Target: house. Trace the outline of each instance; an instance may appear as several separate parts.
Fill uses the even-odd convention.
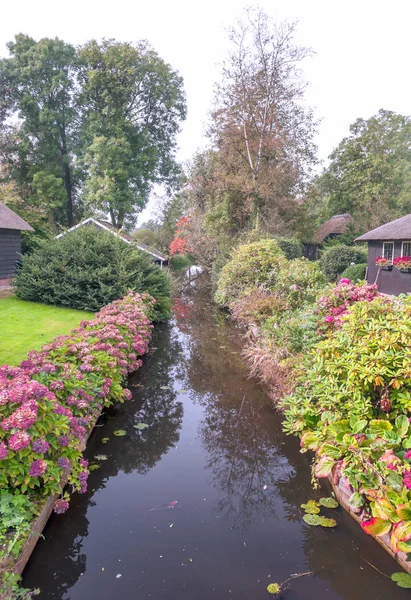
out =
[[[355,241],[360,242],[368,242],[368,258],[367,279],[368,283],[372,284],[376,283],[380,292],[388,294],[397,295],[402,293],[411,294],[411,273],[407,267],[401,269],[401,257],[407,257],[411,256],[411,214],[409,214],[370,231],[357,238]],[[383,266],[378,266],[375,261],[380,257],[386,260],[379,262]],[[394,267],[395,262],[399,268]]]
[[[107,231],[120,238],[127,243],[134,246],[143,252],[150,254],[156,264],[158,264],[162,267],[167,265],[169,260],[167,256],[158,250],[151,248],[145,244],[138,242],[131,236],[125,232],[116,228],[110,223],[106,221],[90,217],[64,232],[56,236],[56,239],[60,238],[76,229],[87,226],[93,226],[100,230]]]
[[[318,259],[318,252],[322,244],[328,240],[339,236],[347,231],[352,221],[351,215],[347,213],[344,214],[336,215],[332,217],[317,229],[311,241],[312,242],[304,243],[303,250],[303,256],[308,259],[314,261]]]
[[[15,274],[16,268],[21,256],[21,231],[34,231],[34,229],[19,216],[8,207],[0,202],[0,285],[8,285],[9,281]]]

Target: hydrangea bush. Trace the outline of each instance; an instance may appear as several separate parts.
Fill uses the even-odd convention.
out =
[[[92,321],[83,321],[70,335],[57,338],[53,343],[43,346],[42,351],[32,351],[19,367],[0,366],[0,489],[9,488],[20,494],[32,490],[44,496],[61,490],[61,483],[65,474],[73,490],[87,491],[87,462],[82,457],[85,440],[103,407],[131,397],[130,391],[122,388],[123,379],[142,365],[140,356],[147,352],[152,328],[150,317],[155,301],[149,295],[131,293],[103,308]],[[67,498],[57,502],[56,511],[60,512],[67,507]]]

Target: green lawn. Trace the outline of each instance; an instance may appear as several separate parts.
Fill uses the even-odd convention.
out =
[[[67,334],[83,320],[93,318],[93,313],[40,304],[21,300],[13,296],[0,299],[0,365],[4,364],[17,365],[26,358],[27,352],[40,349],[42,345],[50,341],[55,337],[62,334]]]

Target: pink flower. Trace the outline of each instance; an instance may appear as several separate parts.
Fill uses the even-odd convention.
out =
[[[20,431],[10,436],[8,443],[9,448],[14,451],[18,451],[25,448],[29,445],[31,440],[30,435],[24,431]]]
[[[334,319],[332,316],[328,315],[324,317],[324,322],[331,323],[335,320]]]
[[[31,463],[29,471],[29,475],[33,477],[38,477],[46,472],[47,468],[47,464],[46,461],[42,460],[36,460]]]
[[[0,460],[7,458],[8,454],[8,449],[5,443],[4,441],[0,442]]]
[[[351,280],[347,278],[344,278],[340,279],[339,283],[342,284],[350,284],[351,282]]]
[[[54,512],[57,514],[62,514],[68,510],[69,506],[69,502],[65,500],[60,498],[55,502],[54,507]]]
[[[411,472],[409,472],[404,475],[403,483],[404,485],[407,489],[411,489]]]
[[[407,460],[411,459],[411,450],[409,450],[405,453],[404,457],[406,461]]]

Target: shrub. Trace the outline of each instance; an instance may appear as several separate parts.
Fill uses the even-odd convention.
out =
[[[102,406],[130,396],[129,390],[122,391],[122,382],[127,373],[137,370],[142,364],[137,356],[147,352],[151,329],[148,315],[155,301],[147,295],[130,294],[124,298],[102,309],[94,320],[84,322],[68,336],[62,336],[38,351],[30,352],[27,359],[19,367],[1,366],[0,371],[1,396],[0,407],[1,428],[0,433],[0,488],[10,488],[24,493],[29,489],[40,489],[45,494],[58,491],[63,474],[69,467],[71,472],[69,480],[74,489],[81,489],[83,485],[81,473],[85,471],[85,464],[81,457],[80,442],[101,411]]]
[[[367,259],[367,254],[365,250],[359,247],[339,245],[330,248],[323,252],[320,259],[320,264],[323,271],[329,281],[336,281],[340,274],[353,263],[364,263]]]
[[[194,264],[193,259],[189,255],[185,254],[174,254],[170,259],[170,266],[173,271],[181,271],[186,270],[190,266]]]
[[[341,279],[340,283],[334,287],[330,287],[318,300],[315,312],[318,316],[319,320],[319,329],[324,333],[341,325],[343,316],[347,314],[349,307],[360,301],[365,301],[369,302],[380,295],[376,286],[367,284],[359,285],[352,284],[349,279]]]
[[[290,308],[294,308],[301,307],[305,304],[310,304],[315,301],[320,291],[327,285],[327,281],[318,264],[303,258],[290,261],[283,264],[277,277],[275,284],[275,291],[281,296],[287,299]]]
[[[302,243],[296,239],[291,239],[279,237],[278,238],[274,238],[280,248],[283,252],[286,258],[289,260],[300,258],[302,257],[303,249]]]
[[[269,317],[262,325],[262,330],[265,337],[271,340],[284,356],[298,354],[309,350],[318,342],[320,338],[318,330],[318,320],[311,307],[302,310],[298,310],[284,314],[280,320],[275,317]]]
[[[365,280],[365,275],[366,271],[367,263],[358,263],[360,264],[352,265],[345,269],[341,275],[341,278],[350,279],[354,283]]]
[[[259,326],[263,325],[266,320],[276,315],[276,320],[287,309],[287,305],[285,301],[277,295],[272,294],[261,289],[257,289],[233,303],[232,302],[231,311],[233,319],[242,325],[249,326],[255,325]]]
[[[406,534],[411,528],[411,441],[409,415],[411,408],[411,298],[402,298],[394,301],[384,297],[378,297],[369,302],[358,302],[351,307],[340,328],[336,329],[307,356],[303,374],[294,393],[282,401],[286,417],[285,430],[300,435],[303,451],[310,449],[316,452],[314,472],[317,477],[327,477],[333,469],[334,480],[337,484],[340,477],[346,478],[345,489],[350,490],[352,507],[362,507],[363,514],[375,517],[363,523],[363,529],[368,533],[379,535],[392,532],[391,543],[394,552],[405,548],[400,545],[410,536]]]
[[[240,246],[233,251],[231,260],[222,268],[215,297],[217,303],[223,306],[227,306],[258,287],[268,290],[272,289],[278,276],[280,269],[287,263],[284,255],[278,245],[274,240],[265,239],[251,244]]]
[[[23,257],[21,267],[16,278],[16,292],[18,297],[26,300],[90,311],[95,311],[126,294],[129,289],[135,292],[148,292],[156,299],[155,318],[160,319],[168,315],[170,307],[170,288],[167,274],[152,262],[150,257],[108,232],[100,231],[93,227],[84,227],[69,233],[63,237],[45,243],[31,255]]]

